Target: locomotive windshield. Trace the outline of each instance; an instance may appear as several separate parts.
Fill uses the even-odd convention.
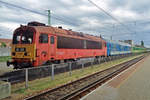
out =
[[[31,44],[33,41],[33,32],[29,30],[21,31],[22,30],[18,31],[14,34],[13,39],[13,44]]]

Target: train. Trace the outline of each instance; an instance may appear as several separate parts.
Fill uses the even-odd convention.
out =
[[[78,60],[84,58],[88,58],[92,57],[96,58],[107,57],[117,55],[128,54],[133,53],[142,52],[143,50],[140,51],[135,48],[137,47],[132,47],[130,44],[126,43],[109,40],[106,40],[99,36],[95,36],[87,34],[85,34],[81,32],[77,32],[70,30],[63,29],[62,27],[54,27],[45,25],[45,24],[34,21],[30,22],[26,25],[22,25],[14,31],[13,35],[13,39],[11,49],[11,55],[12,59],[11,61],[7,61],[7,66],[13,65],[15,69],[18,69],[30,67],[36,67],[47,64],[65,62]]]
[[[132,46],[130,44],[122,42],[109,40],[106,40],[107,46],[107,56],[121,55],[124,54],[130,54],[131,52],[131,50]]]

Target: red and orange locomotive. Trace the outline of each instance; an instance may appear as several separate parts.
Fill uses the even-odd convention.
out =
[[[58,63],[63,60],[64,61],[80,59],[80,58],[97,57],[106,56],[107,52],[106,46],[106,42],[102,39],[99,37],[89,35],[78,32],[75,32],[70,30],[62,29],[62,27],[55,27],[47,26],[44,24],[36,22],[31,22],[26,26],[22,26],[22,25],[14,31],[13,38],[11,56],[12,56],[12,60],[11,62],[7,62],[7,65],[13,64],[15,69],[16,68],[22,68],[36,66],[34,67],[39,66],[45,64],[54,63]]]

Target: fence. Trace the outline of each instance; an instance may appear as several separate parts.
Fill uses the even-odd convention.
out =
[[[116,59],[122,58],[127,56],[131,56],[129,55],[125,55],[123,56],[119,56],[109,57],[105,57],[95,60],[93,59],[83,60],[76,62],[72,62],[61,64],[45,65],[47,66],[36,67],[28,68],[20,70],[12,71],[11,73],[7,73],[3,76],[0,77],[2,79],[8,77],[9,77],[7,81],[14,82],[27,81],[25,82],[26,84],[25,86],[27,89],[28,85],[28,81],[45,77],[51,77],[51,80],[54,80],[55,78],[54,76],[57,74],[61,73],[68,72],[68,76],[71,76],[72,74],[72,70],[79,69],[81,69],[81,72],[83,72],[85,68],[91,66],[89,67],[93,67],[94,64],[97,64],[109,61]]]
[[[22,70],[22,74],[19,75],[24,75],[21,77],[24,77],[25,81],[25,87],[28,88],[29,84],[28,86],[28,81],[39,78],[47,76],[50,76],[52,81],[53,79],[54,81],[55,76],[54,78],[55,75],[60,73],[69,72],[68,76],[69,74],[71,77],[72,73],[72,70],[79,69],[81,69],[81,72],[84,71],[84,68],[89,66],[90,64],[92,68],[92,65],[98,63],[98,62],[93,61],[95,60],[88,60],[90,61],[85,61],[81,63],[82,62],[70,62],[66,64],[66,63],[60,65],[54,64],[48,66],[44,66],[35,68],[26,68],[23,72]]]
[[[0,56],[10,56],[11,49],[7,47],[8,48],[0,48]]]
[[[53,64],[54,65],[45,66],[34,68],[27,68],[24,70],[24,74],[22,74],[25,80],[24,79],[25,83],[25,87],[28,88],[29,84],[28,86],[28,81],[35,79],[44,77],[48,76],[52,78],[50,79],[53,80],[56,78],[54,76],[57,74],[61,73],[68,72],[68,76],[72,76],[72,71],[76,69],[81,69],[81,73],[82,72],[85,70],[83,69],[90,66],[92,68],[94,64],[98,64],[103,62],[107,62],[109,59],[109,61],[114,59],[111,58],[102,58],[100,59],[96,60],[98,61],[92,60],[77,62],[70,62],[66,64],[66,63],[60,65],[59,63],[59,65]],[[115,59],[117,58],[113,58]]]

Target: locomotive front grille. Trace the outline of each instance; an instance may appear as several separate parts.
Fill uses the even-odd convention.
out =
[[[30,59],[35,60],[35,45],[33,44],[24,44],[26,45],[20,44],[22,45],[17,44],[16,45],[12,45],[12,51],[11,55],[12,53],[12,58],[26,58]]]
[[[16,52],[15,58],[16,56],[16,58],[20,58],[24,57],[24,52]]]

